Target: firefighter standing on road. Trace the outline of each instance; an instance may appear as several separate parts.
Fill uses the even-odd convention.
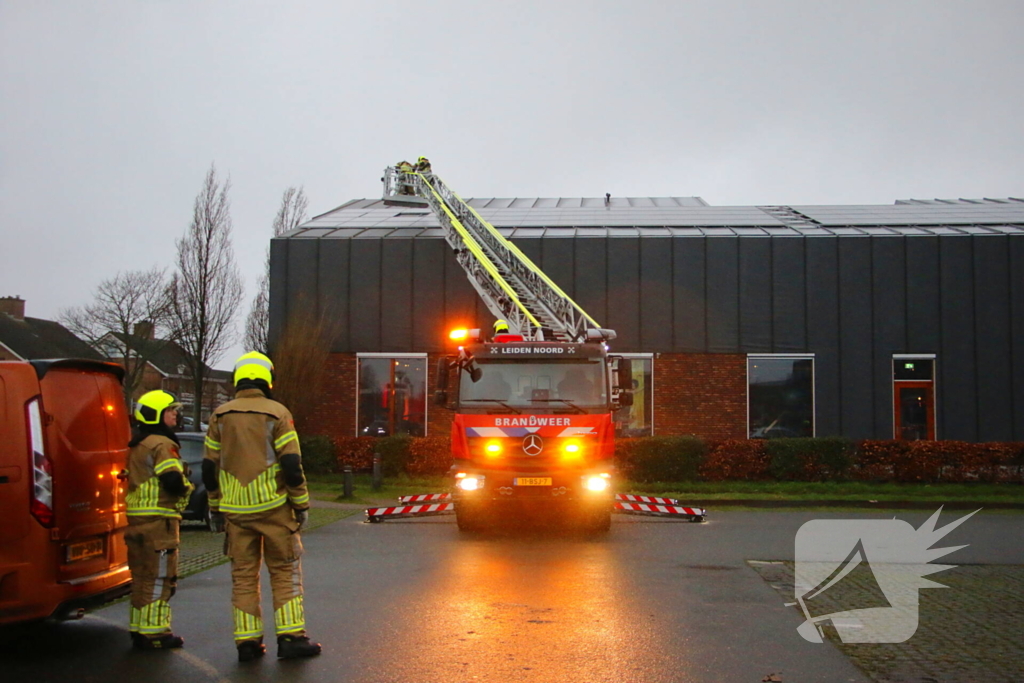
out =
[[[187,469],[179,455],[179,442],[171,428],[176,424],[178,404],[170,393],[158,390],[146,393],[138,400],[136,412],[137,430],[129,444],[128,477],[128,492],[126,496],[126,512],[129,524],[125,534],[132,583],[129,630],[134,648],[143,650],[182,648],[184,640],[171,632],[171,612],[169,601],[176,589],[178,559],[180,512],[185,507],[194,488],[187,478]]]
[[[234,635],[240,661],[248,661],[264,655],[259,568],[264,557],[271,576],[279,659],[319,655],[322,647],[306,638],[300,561],[302,546],[298,532],[308,516],[309,500],[293,418],[287,408],[269,397],[273,382],[273,363],[264,355],[253,351],[238,358],[234,373],[236,398],[216,409],[211,417],[205,442],[206,453],[203,465],[203,480],[208,492],[216,530],[227,530],[227,550],[232,566]]]

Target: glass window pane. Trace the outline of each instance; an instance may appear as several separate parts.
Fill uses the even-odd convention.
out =
[[[813,391],[813,358],[769,358],[748,358],[749,438],[810,437],[814,435]]]
[[[393,397],[394,433],[413,436],[424,436],[426,429],[426,358],[399,358],[394,360],[393,368],[395,372]]]
[[[614,415],[617,437],[628,437],[651,436],[653,432],[653,422],[652,418],[653,404],[652,359],[648,358],[631,358],[633,377],[631,391],[633,395],[633,405],[619,410]]]
[[[488,359],[476,362],[481,371],[481,379],[474,383],[467,373],[461,373],[460,400],[464,406],[475,406],[501,401],[509,406],[534,412],[549,409],[556,412],[567,411],[566,403],[586,412],[602,412],[608,410],[603,367],[600,362],[583,360],[537,363]]]
[[[358,434],[362,436],[382,436],[399,435],[424,436],[426,432],[426,358],[359,358],[359,371]]]
[[[391,360],[382,358],[371,358],[369,359],[359,359],[359,395],[358,418],[358,434],[362,436],[390,436],[389,411],[389,396],[388,387],[390,380],[390,372]]]

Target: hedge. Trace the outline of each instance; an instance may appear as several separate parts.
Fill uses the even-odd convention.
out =
[[[647,483],[662,481],[672,482],[693,481],[699,479],[699,467],[704,460],[707,448],[703,441],[694,437],[647,437],[617,440],[615,447],[615,461],[621,475],[631,481]]]
[[[303,469],[308,473],[324,474],[334,472],[337,466],[337,457],[335,444],[329,437],[320,435],[300,437],[299,441],[302,458]]]
[[[786,480],[797,481],[870,481],[912,483],[1009,482],[1024,483],[1024,443],[973,443],[950,441],[853,441],[838,437],[761,440],[742,439],[707,442],[695,437],[646,437],[616,440],[614,461],[624,479],[645,483],[664,481]],[[347,437],[332,440],[338,470],[347,465],[358,471],[371,471],[374,452],[381,454],[385,477],[404,473],[421,476],[446,474],[453,462],[448,437]],[[323,471],[330,460],[328,437],[307,437],[301,442],[308,471]]]

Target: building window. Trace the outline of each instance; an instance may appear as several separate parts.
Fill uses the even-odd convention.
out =
[[[814,437],[814,360],[812,355],[748,355],[748,438]]]
[[[893,358],[893,396],[894,438],[900,440],[935,440],[935,397],[934,378],[935,354],[895,354]]]
[[[357,436],[388,436],[395,435],[426,436],[426,354],[398,356],[375,354],[360,354],[358,358],[358,401]]]
[[[624,358],[628,358],[631,362],[633,379],[632,386],[629,390],[633,395],[633,406],[619,409],[614,416],[617,437],[630,437],[651,436],[653,432],[653,362],[651,354],[621,354]]]

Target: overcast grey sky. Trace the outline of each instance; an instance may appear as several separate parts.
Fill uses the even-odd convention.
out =
[[[463,196],[701,196],[712,205],[890,203],[899,198],[1024,196],[1024,1],[948,1],[536,2],[157,1],[0,0],[0,295],[22,295],[32,317],[54,318],[63,306],[87,303],[96,284],[122,270],[170,264],[209,164],[231,177],[235,248],[248,287],[238,329],[242,328],[281,193],[288,185],[305,186],[313,216],[354,198],[379,196],[381,169],[402,158],[429,155],[436,171]],[[217,364],[229,368],[239,345]]]

